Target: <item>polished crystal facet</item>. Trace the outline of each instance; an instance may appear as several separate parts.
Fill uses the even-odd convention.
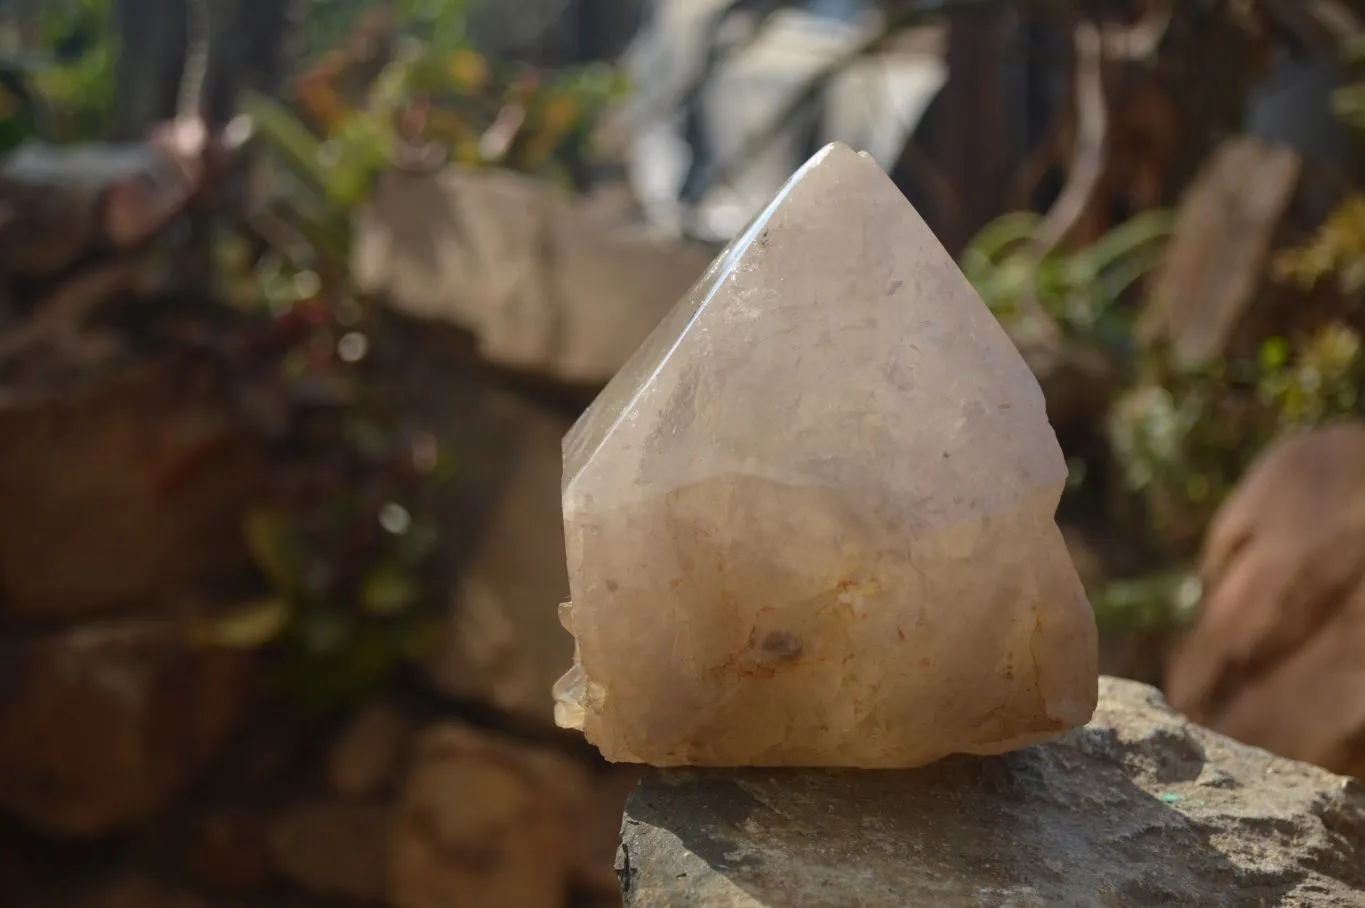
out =
[[[898,767],[922,764],[954,752],[997,753],[1048,738],[1089,719],[1097,697],[1097,650],[1095,622],[1053,516],[1068,472],[1036,382],[1007,337],[931,232],[873,160],[834,144],[814,156],[662,322],[564,438],[563,506],[571,595],[561,617],[576,640],[576,664],[556,687],[557,720],[581,731],[610,760],[666,765],[803,765]]]

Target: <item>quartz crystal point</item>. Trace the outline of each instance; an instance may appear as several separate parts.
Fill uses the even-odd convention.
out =
[[[1050,738],[1089,720],[1097,700],[1097,634],[1094,618],[1053,517],[1068,473],[1037,383],[1012,343],[922,220],[872,159],[836,143],[815,155],[677,305],[577,422],[564,440],[563,510],[571,596],[560,617],[576,640],[575,665],[555,687],[557,722],[581,730],[608,760],[658,765],[910,767],[954,753],[996,754]]]

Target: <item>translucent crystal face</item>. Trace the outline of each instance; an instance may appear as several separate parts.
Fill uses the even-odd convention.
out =
[[[569,485],[616,427],[621,419],[630,413],[638,397],[662,367],[688,328],[730,277],[732,269],[775,209],[781,204],[787,193],[786,189],[721,251],[687,295],[680,300],[617,373],[566,435],[563,445],[564,455],[563,489],[566,493]],[[817,155],[794,176],[793,183],[821,158]]]
[[[837,144],[817,154],[667,317],[566,436],[563,503],[572,600],[566,622],[578,642],[578,664],[556,689],[567,724],[580,727],[608,758],[656,763],[911,765],[956,751],[992,752],[1051,735],[1090,716],[1097,683],[1095,625],[1052,517],[1067,473],[1036,382],[1009,340],[922,221],[873,161]]]

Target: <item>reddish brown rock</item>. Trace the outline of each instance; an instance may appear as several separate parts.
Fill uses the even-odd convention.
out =
[[[578,889],[606,902],[610,898],[620,899],[620,886],[615,865],[626,801],[638,781],[644,777],[646,771],[643,767],[623,765],[611,767],[595,777],[582,793],[572,824],[574,851],[573,882]]]
[[[244,811],[212,812],[195,819],[188,830],[174,830],[181,866],[194,882],[219,891],[247,893],[262,890],[274,877],[274,868],[267,850],[264,818],[250,810]]]
[[[553,723],[553,702],[548,694],[558,675],[560,666],[572,656],[572,642],[560,628],[555,608],[568,594],[562,521],[557,500],[561,475],[561,440],[572,421],[502,392],[470,394],[478,400],[454,412],[465,427],[453,440],[454,457],[461,464],[444,517],[446,525],[463,524],[447,541],[453,549],[462,535],[468,539],[454,577],[455,596],[449,616],[428,663],[428,676],[441,691],[453,696],[479,700],[524,720],[549,726]],[[460,559],[460,552],[450,551],[450,561]]]
[[[328,778],[334,793],[349,798],[369,797],[385,789],[395,780],[410,739],[412,730],[407,716],[392,703],[378,701],[361,707],[345,726],[333,744],[328,761]]]
[[[269,849],[279,870],[288,878],[309,892],[326,896],[340,896],[360,900],[380,900],[384,893],[390,810],[387,805],[327,801],[294,806],[276,817],[268,833]]]
[[[214,756],[239,719],[248,686],[250,662],[246,654],[193,647],[176,625],[150,621],[110,621],[65,632],[0,642],[0,774],[0,807],[53,835],[83,835],[103,833],[138,820],[161,807]]]
[[[573,421],[564,413],[488,384],[462,364],[454,332],[440,326],[404,326],[409,328],[397,342],[406,355],[386,366],[387,404],[413,423],[428,428],[458,468],[432,504],[439,526],[439,561],[447,571],[452,605],[425,663],[427,681],[446,696],[483,702],[526,723],[553,727],[553,704],[547,693],[573,653],[572,642],[560,626],[554,607],[568,594],[562,519],[558,502],[561,473],[561,440]]]
[[[209,908],[208,902],[194,893],[142,875],[129,874],[98,883],[62,903],[69,908]]]
[[[575,805],[571,792],[583,790],[582,768],[562,756],[448,723],[422,734],[400,804],[392,842],[390,902],[398,908],[562,908],[566,902],[573,860],[571,822]]]
[[[141,366],[101,378],[92,386],[26,402],[7,397],[0,402],[0,501],[4,501],[5,519],[0,524],[0,616],[45,618],[83,614],[159,599],[204,576],[234,575],[248,565],[239,518],[255,487],[259,465],[256,453],[231,410],[226,381],[208,365],[176,361]]]
[[[1224,353],[1265,283],[1267,264],[1277,230],[1295,196],[1304,162],[1293,150],[1241,135],[1220,145],[1185,193],[1177,215],[1174,236],[1154,277],[1138,323],[1137,335],[1144,344],[1169,343],[1174,360],[1183,367],[1194,367]]]
[[[1365,778],[1365,556],[1365,425],[1345,423],[1292,436],[1265,451],[1218,513],[1207,536],[1202,565],[1205,595],[1198,621],[1170,662],[1165,683],[1171,704],[1202,725],[1277,754]]]
[[[356,284],[397,311],[424,321],[456,325],[473,335],[480,355],[487,362],[560,382],[590,385],[607,381],[658,322],[672,302],[707,268],[707,250],[653,239],[622,224],[602,220],[602,214],[541,180],[501,170],[452,167],[433,173],[385,173],[355,217],[351,264]]]

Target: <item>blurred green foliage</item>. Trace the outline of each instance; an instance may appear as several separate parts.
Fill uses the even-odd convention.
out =
[[[0,54],[0,69],[8,75],[8,84],[0,86],[0,154],[6,153],[32,137],[54,142],[71,142],[101,138],[107,130],[114,97],[116,49],[110,41],[111,0],[62,0],[39,5],[32,45]]]
[[[1033,302],[1059,327],[1066,343],[1080,343],[1101,351],[1122,381],[1101,419],[1119,488],[1095,488],[1089,477],[1110,474],[1079,463],[1081,480],[1068,486],[1068,493],[1103,502],[1108,523],[1137,547],[1157,554],[1147,575],[1113,579],[1089,593],[1102,626],[1117,628],[1167,627],[1189,621],[1197,611],[1200,590],[1189,566],[1214,514],[1259,452],[1282,434],[1344,417],[1364,415],[1365,354],[1359,327],[1365,287],[1365,195],[1349,196],[1304,245],[1279,251],[1265,276],[1276,306],[1308,312],[1283,336],[1262,337],[1251,355],[1230,355],[1197,368],[1180,368],[1163,348],[1142,349],[1133,336],[1134,317],[1141,304],[1141,282],[1159,261],[1172,223],[1167,213],[1141,213],[1085,249],[1037,256],[1031,241],[1040,219],[1034,214],[1009,214],[985,228],[963,255],[963,270],[1012,335],[1024,333]],[[1335,97],[1336,110],[1347,123],[1365,129],[1365,84],[1344,87]],[[1351,49],[1352,66],[1365,62],[1365,44]]]
[[[1359,388],[1365,373],[1360,336],[1349,326],[1331,321],[1296,339],[1275,337],[1264,340],[1255,359],[1227,358],[1197,370],[1178,370],[1156,353],[1149,356],[1130,387],[1115,401],[1108,418],[1109,438],[1127,488],[1140,496],[1148,529],[1171,554],[1188,555],[1194,550],[1217,509],[1256,455],[1269,443],[1286,432],[1361,412]]]
[[[1357,130],[1365,130],[1365,81],[1359,78],[1360,70],[1365,64],[1365,36],[1357,36],[1346,43],[1342,54],[1343,62],[1347,70],[1355,75],[1356,79],[1334,91],[1333,107],[1338,119]]]
[[[1365,415],[1361,392],[1365,371],[1359,315],[1365,287],[1365,195],[1348,196],[1304,245],[1278,251],[1264,280],[1274,284],[1275,306],[1294,307],[1315,300],[1314,316],[1285,336],[1263,337],[1254,357],[1229,357],[1197,370],[1177,370],[1156,351],[1149,351],[1131,389],[1117,401],[1110,415],[1110,438],[1128,488],[1142,495],[1151,529],[1178,552],[1189,552],[1198,542],[1216,510],[1255,456],[1269,443],[1285,433],[1345,417]],[[1338,115],[1349,125],[1365,129],[1365,82],[1341,88],[1333,98]],[[1347,48],[1347,64],[1355,68],[1365,61],[1365,40]]]
[[[1179,369],[1161,349],[1140,349],[1131,335],[1141,280],[1157,263],[1171,223],[1167,213],[1149,213],[1125,222],[1088,248],[1036,258],[1029,246],[1037,216],[1013,213],[988,226],[964,252],[963,270],[1011,334],[1021,334],[1029,297],[1061,328],[1066,343],[1082,343],[1104,352],[1123,385],[1101,418],[1122,489],[1095,488],[1086,477],[1105,473],[1080,463],[1081,480],[1068,486],[1068,493],[1109,502],[1136,499],[1137,508],[1109,506],[1109,520],[1137,545],[1165,554],[1150,576],[1118,579],[1090,593],[1101,623],[1109,627],[1169,626],[1190,619],[1197,608],[1197,586],[1187,568],[1213,515],[1254,458],[1267,444],[1286,432],[1365,412],[1361,394],[1365,365],[1361,336],[1347,318],[1331,318],[1294,337],[1266,337],[1253,358],[1228,357],[1196,369]],[[1279,275],[1288,296],[1327,287],[1336,295],[1332,311],[1340,315],[1357,311],[1365,281],[1365,204],[1350,198],[1304,247],[1282,251],[1267,282]]]
[[[435,169],[451,162],[474,167],[503,167],[553,180],[567,180],[575,162],[590,154],[589,138],[595,118],[624,88],[617,73],[599,66],[549,72],[483,57],[468,43],[467,0],[401,0],[382,10],[367,0],[314,0],[300,23],[304,62],[281,98],[243,98],[244,113],[252,120],[266,188],[248,221],[219,231],[214,245],[220,296],[239,315],[237,344],[254,352],[241,378],[245,389],[260,381],[290,405],[284,435],[270,442],[279,457],[266,494],[251,508],[242,530],[260,574],[259,594],[197,621],[193,633],[207,645],[270,650],[299,693],[323,705],[362,693],[425,650],[447,605],[433,560],[437,540],[429,494],[453,469],[436,437],[396,422],[374,390],[372,346],[383,336],[384,314],[358,297],[349,280],[350,216],[384,172],[399,165]],[[0,155],[28,139],[62,142],[101,139],[109,132],[118,50],[111,44],[111,0],[59,0],[41,6],[34,47],[0,57],[13,91],[0,90]],[[365,55],[377,47],[392,48],[392,57],[376,62]]]
[[[69,0],[61,3],[44,3],[41,21],[41,47],[56,49],[50,65],[34,68],[34,82],[48,110],[49,141],[66,142],[95,139],[106,134],[115,93],[114,69],[118,51],[111,39],[112,0]]]
[[[595,65],[552,73],[486,59],[468,45],[464,26],[465,0],[406,0],[410,18],[396,22],[391,35],[396,52],[369,84],[357,91],[342,87],[364,62],[346,55],[345,46],[317,56],[294,83],[292,103],[254,95],[243,104],[279,168],[277,179],[288,188],[281,196],[289,219],[319,254],[340,263],[348,254],[350,211],[366,198],[376,178],[395,166],[439,166],[443,160],[474,167],[500,167],[549,179],[566,180],[571,162],[589,153],[590,130],[600,113],[625,90],[617,71]]]
[[[198,637],[209,644],[239,648],[272,647],[290,657],[281,663],[293,689],[315,704],[327,705],[365,693],[403,664],[420,656],[433,635],[446,603],[432,561],[437,539],[434,520],[427,508],[431,488],[450,476],[450,466],[435,437],[397,423],[374,392],[367,366],[373,339],[381,332],[380,313],[360,305],[335,273],[312,271],[272,249],[250,263],[238,262],[235,305],[246,308],[246,340],[255,350],[267,384],[282,390],[295,403],[268,490],[247,514],[242,531],[263,580],[262,594],[198,624]]]
[[[1311,240],[1302,247],[1286,250],[1277,257],[1275,270],[1279,279],[1294,283],[1301,291],[1312,291],[1325,282],[1335,285],[1333,289],[1343,296],[1343,303],[1359,303],[1361,293],[1365,288],[1365,195],[1355,195],[1346,199],[1322,226]]]
[[[1198,579],[1187,570],[1178,568],[1162,570],[1136,578],[1111,580],[1099,589],[1089,592],[1099,625],[1107,631],[1143,631],[1187,624],[1197,612],[1202,591]]]
[[[1031,299],[1060,328],[1067,339],[1103,349],[1119,360],[1131,355],[1132,308],[1119,305],[1131,288],[1158,263],[1164,240],[1169,237],[1174,222],[1168,211],[1145,212],[1118,226],[1088,247],[1070,252],[1054,252],[1039,257],[1035,249],[1035,237],[1042,218],[1033,212],[1010,213],[990,223],[971,241],[960,259],[964,274],[1009,330],[1029,315],[1024,302]]]
[[[437,168],[451,162],[474,167],[500,167],[562,181],[575,157],[586,154],[591,125],[624,86],[614,71],[598,67],[548,72],[486,59],[467,44],[464,0],[403,0],[396,20],[363,20],[360,4],[322,0],[328,17],[351,18],[349,30],[324,21],[320,29],[336,46],[316,51],[282,100],[251,95],[243,101],[270,166],[268,209],[290,235],[254,256],[239,240],[219,246],[226,296],[240,307],[308,326],[281,361],[282,382],[328,384],[344,396],[345,408],[340,427],[349,468],[338,469],[335,450],[306,463],[312,495],[285,488],[247,523],[247,540],[273,592],[204,629],[207,636],[227,645],[283,644],[305,658],[290,663],[295,683],[312,697],[326,701],[365,690],[395,667],[420,655],[444,609],[429,563],[436,542],[433,520],[423,509],[427,488],[451,474],[437,439],[400,430],[365,387],[366,348],[382,334],[383,314],[357,297],[348,279],[351,215],[383,173],[397,166]],[[394,49],[370,80],[354,78],[374,63],[354,50],[378,43]],[[387,31],[382,42],[354,40],[351,31],[376,27]]]

